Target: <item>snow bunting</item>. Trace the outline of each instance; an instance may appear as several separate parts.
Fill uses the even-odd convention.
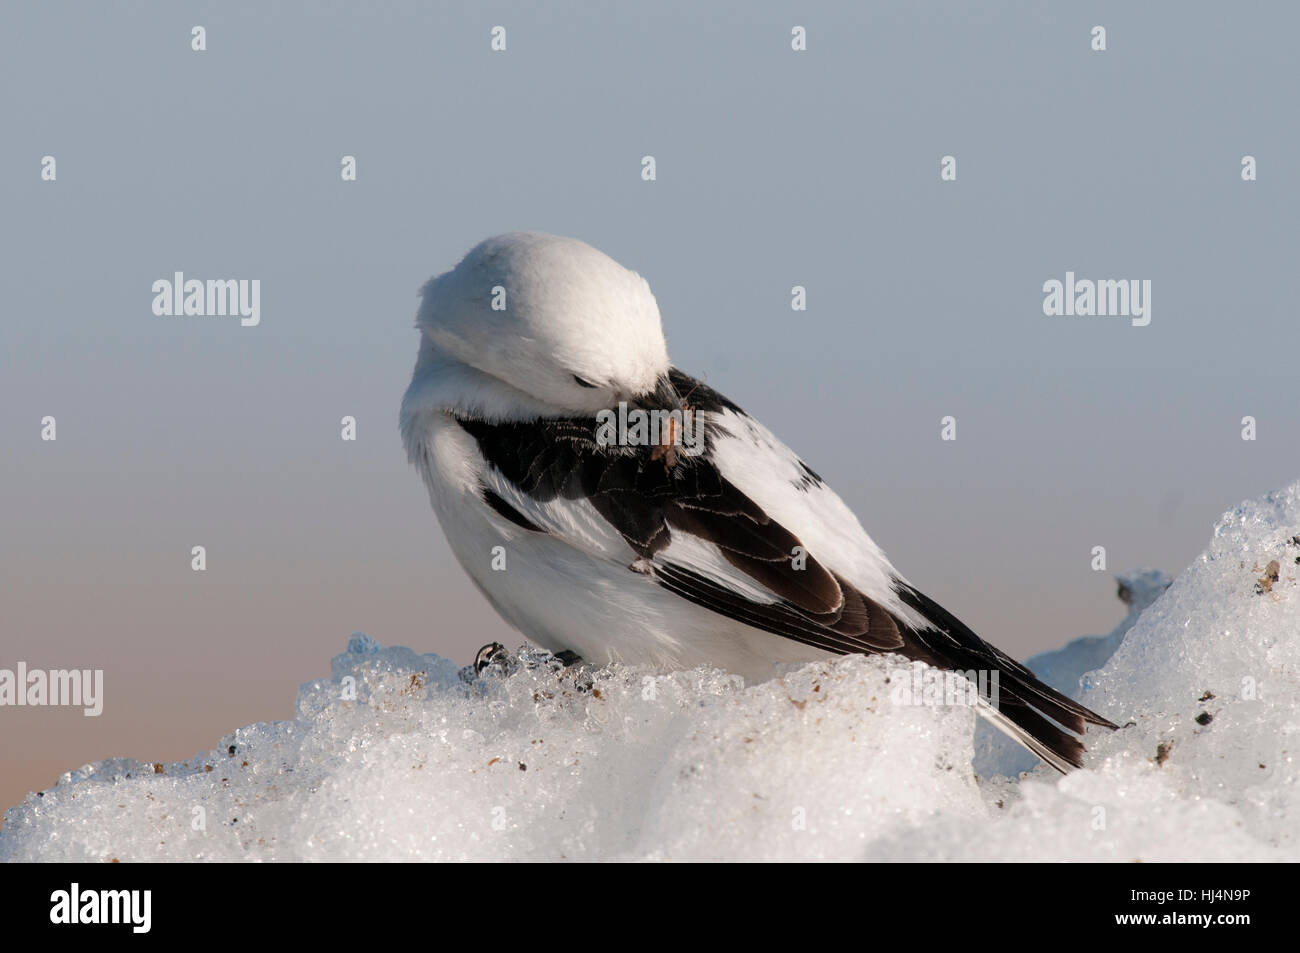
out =
[[[1113,724],[1049,687],[907,582],[819,475],[734,402],[670,364],[657,304],[645,279],[583,242],[544,234],[514,232],[479,243],[454,269],[426,283],[417,317],[419,356],[401,408],[401,432],[410,459],[420,471],[449,544],[469,576],[505,620],[543,648],[600,665],[617,661],[675,669],[708,663],[754,680],[772,676],[774,663],[809,661],[847,653],[892,653],[946,670],[995,675],[996,705],[981,697],[981,713],[1059,771],[1080,764],[1084,748],[1072,732]]]

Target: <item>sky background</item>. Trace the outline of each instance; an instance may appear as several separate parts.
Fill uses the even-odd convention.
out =
[[[988,639],[1019,657],[1112,627],[1122,615],[1111,573],[1149,564],[1175,575],[1201,551],[1223,509],[1300,477],[1300,328],[1295,311],[1300,8],[1293,4],[654,3],[615,4],[43,3],[0,8],[0,240],[5,308],[0,335],[0,668],[104,668],[105,714],[94,720],[73,709],[0,709],[0,807],[87,762],[115,755],[169,761],[206,750],[239,725],[291,717],[298,683],[324,675],[353,630],[466,662],[489,640],[518,644],[455,564],[399,440],[396,412],[415,360],[417,289],[487,235],[523,228],[580,237],[647,277],[658,299],[673,360],[761,418],[838,490],[904,574]],[[188,277],[261,279],[261,326],[244,329],[235,317],[155,317],[151,284],[180,270]],[[1151,279],[1152,319],[1044,317],[1042,283],[1070,270],[1082,277]],[[940,182],[940,157],[957,157],[957,181]],[[1241,156],[1257,157],[1259,181],[1241,181]],[[357,156],[358,181],[341,181],[341,156]],[[809,310],[791,312],[790,288],[805,285]],[[344,414],[358,419],[357,442],[339,439]],[[957,417],[958,440],[940,441],[942,416]],[[808,51],[790,50],[793,25],[807,27]],[[1090,29],[1106,26],[1108,51],[1092,52]],[[507,51],[491,52],[490,29],[506,26]],[[57,417],[57,442],[39,439],[44,415]],[[207,571],[190,570],[192,546],[207,547]],[[207,51],[190,50],[193,25],[207,28]],[[1258,440],[1240,439],[1244,415],[1258,418]],[[656,157],[657,181],[641,180],[641,156]],[[56,157],[57,181],[40,180],[43,155]],[[1096,545],[1107,547],[1108,573],[1090,568]]]

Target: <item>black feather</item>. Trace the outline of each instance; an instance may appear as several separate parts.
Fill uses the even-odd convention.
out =
[[[556,499],[586,499],[649,566],[648,574],[657,584],[700,606],[758,629],[834,653],[894,653],[947,670],[998,672],[1000,713],[1069,764],[1080,765],[1084,746],[1056,724],[1081,734],[1089,724],[1112,728],[1117,726],[1038,680],[1029,670],[984,641],[932,599],[900,581],[895,588],[902,603],[925,618],[929,626],[912,627],[832,572],[805,551],[797,566],[794,556],[801,541],[725,478],[712,460],[711,445],[718,424],[711,416],[725,411],[743,416],[739,407],[700,382],[673,368],[668,379],[685,405],[705,413],[704,452],[667,459],[650,447],[613,447],[598,443],[596,418],[552,418],[526,422],[494,423],[471,419],[459,420],[490,465],[522,493],[541,503]],[[772,604],[759,603],[662,555],[677,531],[714,544],[730,564],[777,596]],[[483,498],[494,510],[526,529],[542,530],[486,487]],[[800,489],[807,490],[821,483],[820,477],[801,463]]]
[[[490,488],[482,486],[481,493],[483,500],[495,511],[513,523],[531,531],[544,532],[541,528],[529,520]]]

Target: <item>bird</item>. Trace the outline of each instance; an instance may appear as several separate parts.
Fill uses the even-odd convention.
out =
[[[415,323],[420,336],[416,364],[399,413],[402,439],[454,556],[496,612],[527,639],[569,662],[644,665],[667,671],[710,665],[755,683],[775,676],[779,666],[852,654],[891,655],[946,671],[992,673],[998,687],[995,705],[981,695],[979,712],[1059,772],[1082,766],[1087,725],[1115,729],[1115,724],[1048,686],[906,580],[824,479],[742,407],[670,362],[658,304],[645,278],[583,241],[537,232],[513,232],[482,240],[455,267],[423,285]]]

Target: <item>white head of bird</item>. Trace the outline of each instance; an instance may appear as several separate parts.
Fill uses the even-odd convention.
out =
[[[455,268],[426,283],[416,323],[424,338],[420,359],[426,373],[456,376],[462,389],[467,376],[484,388],[480,410],[492,416],[513,416],[512,412],[590,414],[624,400],[631,402],[655,398],[660,407],[675,397],[664,389],[670,365],[658,305],[645,279],[596,249],[578,240],[538,233],[515,232],[487,239],[473,248]],[[416,379],[423,375],[417,363]]]

